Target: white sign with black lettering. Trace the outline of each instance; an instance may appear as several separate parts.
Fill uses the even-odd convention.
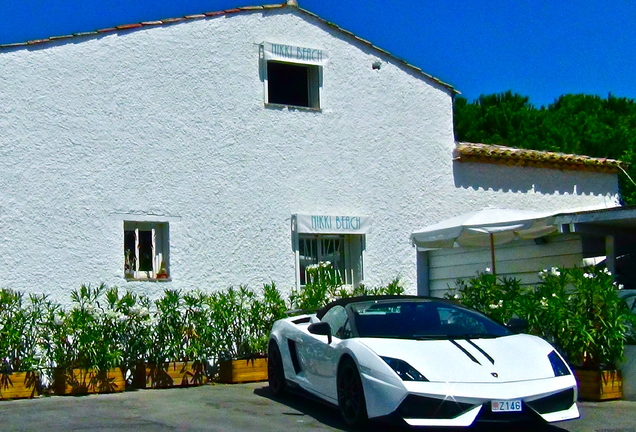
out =
[[[296,214],[293,219],[295,222],[297,232],[301,233],[348,234],[365,234],[369,232],[371,228],[371,217],[366,216],[346,215],[318,215]]]
[[[329,59],[327,51],[321,49],[302,47],[284,44],[266,42],[262,42],[264,57],[266,61],[270,60],[312,65],[325,66],[328,62]]]

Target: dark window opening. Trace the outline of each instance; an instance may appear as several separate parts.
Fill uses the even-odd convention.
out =
[[[135,251],[136,247],[136,240],[135,231],[129,230],[125,232],[124,241],[125,263],[125,272],[127,275],[133,273],[136,269],[136,255]]]
[[[169,279],[169,228],[167,223],[159,222],[124,221],[124,274],[127,279],[144,280]]]
[[[305,107],[319,108],[318,97],[317,66],[289,64],[269,61],[267,65],[268,95],[268,103]]]
[[[139,271],[153,271],[153,252],[152,235],[152,231],[143,231],[139,230]]]

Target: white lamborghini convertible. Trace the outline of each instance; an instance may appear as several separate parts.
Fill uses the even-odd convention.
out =
[[[553,347],[541,338],[524,334],[515,334],[510,328],[495,322],[478,312],[447,300],[410,296],[377,296],[342,299],[331,303],[314,314],[291,317],[275,322],[270,336],[268,369],[270,390],[277,396],[288,390],[302,390],[327,402],[338,406],[345,422],[351,426],[360,426],[370,419],[397,419],[413,426],[467,426],[476,421],[510,421],[535,418],[550,422],[579,418],[576,381],[569,367]]]

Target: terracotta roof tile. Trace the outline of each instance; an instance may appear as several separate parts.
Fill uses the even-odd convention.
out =
[[[619,160],[604,158],[595,158],[587,156],[554,152],[521,149],[497,145],[474,143],[458,142],[454,151],[454,160],[461,162],[471,162],[542,168],[549,168],[565,170],[588,171],[614,173],[621,171],[623,163]]]
[[[128,24],[116,26],[117,29],[121,30],[125,30],[130,29],[143,27],[141,23],[131,23],[133,24]]]
[[[60,36],[54,36],[49,38],[49,40],[55,41],[56,40],[60,40],[72,38],[75,36],[73,35],[64,35]]]
[[[172,18],[168,18],[164,19],[161,20],[163,24],[171,24],[179,22],[185,21],[185,18],[183,17],[176,17]]]
[[[137,23],[127,24],[89,32],[84,32],[72,35],[54,36],[48,38],[18,43],[4,44],[0,44],[0,52],[5,49],[16,48],[79,36],[98,35],[109,32],[131,30],[145,27],[161,25],[166,25],[193,19],[200,19],[206,17],[215,17],[228,14],[261,10],[278,9],[288,7],[292,7],[311,17],[372,48],[380,53],[389,57],[395,61],[421,74],[430,80],[445,87],[454,93],[460,93],[450,85],[426,73],[420,68],[411,64],[376,46],[370,42],[355,35],[355,34],[321,18],[317,15],[307,10],[298,7],[296,2],[292,0],[288,0],[287,2],[279,4],[272,4],[257,6],[245,6],[221,11],[209,12],[182,17],[170,18],[154,21],[148,21]]]

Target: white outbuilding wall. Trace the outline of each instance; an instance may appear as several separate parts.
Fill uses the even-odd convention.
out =
[[[272,281],[285,290],[297,283],[290,222],[293,214],[371,216],[373,229],[366,237],[364,256],[364,284],[379,285],[399,276],[411,294],[416,291],[416,252],[408,240],[413,230],[461,213],[487,206],[550,210],[617,205],[616,175],[453,163],[454,145],[452,110],[453,90],[367,44],[292,6],[280,9],[252,11],[92,36],[80,36],[38,45],[0,49],[0,287],[50,294],[56,300],[66,300],[69,291],[83,283],[115,285],[158,297],[164,288],[215,290],[244,283],[254,287]],[[320,110],[266,106],[258,48],[263,41],[324,49],[330,56],[321,76]],[[127,281],[124,277],[123,241],[125,220],[157,221],[169,223],[170,282]]]

